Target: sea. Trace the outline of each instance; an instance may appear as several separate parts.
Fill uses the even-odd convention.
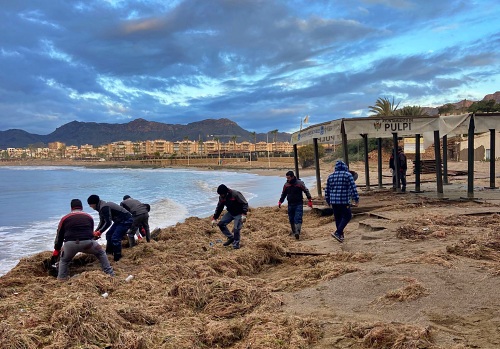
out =
[[[0,276],[5,274],[15,266],[22,258],[44,251],[52,251],[58,223],[62,217],[69,212],[71,199],[78,198],[83,202],[84,211],[93,215],[96,227],[99,221],[98,214],[87,205],[86,200],[92,194],[98,194],[102,200],[120,203],[125,194],[151,205],[149,222],[151,229],[168,227],[184,221],[188,217],[207,217],[213,215],[218,199],[216,188],[222,183],[231,188],[242,192],[251,207],[273,206],[277,204],[285,180],[284,176],[264,176],[253,173],[240,172],[161,168],[142,169],[120,168],[100,169],[80,167],[58,166],[0,166]],[[315,184],[315,176],[301,178],[309,189]]]

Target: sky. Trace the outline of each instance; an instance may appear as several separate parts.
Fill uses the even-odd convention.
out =
[[[43,136],[72,121],[107,123],[126,123],[139,118],[170,124],[186,124],[207,119],[228,118],[246,130],[259,133],[277,129],[281,132],[297,132],[304,117],[309,116],[306,126],[337,119],[370,116],[369,108],[379,97],[393,99],[402,106],[411,105],[435,107],[464,100],[481,100],[486,95],[500,90],[500,7],[497,0],[472,1],[446,0],[175,0],[49,0],[3,0],[0,7],[0,130],[20,129]]]

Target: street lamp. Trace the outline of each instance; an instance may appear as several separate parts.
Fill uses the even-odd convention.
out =
[[[218,162],[219,166],[221,166],[221,162],[220,147],[220,143],[219,139],[217,139],[218,147]]]
[[[220,139],[217,137],[214,137],[215,135],[209,135],[207,136],[213,137],[215,138],[212,139],[215,141],[217,141],[218,149],[218,164],[220,167],[221,163],[220,146]]]
[[[269,150],[268,137],[268,133],[270,132],[266,133],[266,145],[268,157],[268,166],[270,169],[270,155]]]

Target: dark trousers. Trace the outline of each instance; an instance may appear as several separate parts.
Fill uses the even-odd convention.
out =
[[[150,237],[149,218],[149,213],[145,213],[140,215],[133,217],[133,222],[128,233],[130,238],[134,238],[137,230],[138,229],[144,228],[146,237],[148,242],[150,241]]]
[[[351,219],[352,218],[352,214],[351,209],[349,204],[333,204],[332,207],[335,221],[336,229],[337,227],[336,233],[341,236],[343,236],[343,233],[345,228]]]
[[[396,177],[397,176],[393,175],[393,189],[400,188],[404,191],[406,190],[407,181],[406,180],[406,173],[400,173],[398,177],[399,177],[399,182],[397,186],[396,183]]]
[[[288,207],[288,213],[289,221],[291,225],[296,224],[300,224],[302,223],[303,211],[303,205],[302,203],[298,204],[290,204],[289,202]]]
[[[129,217],[129,219],[123,222],[118,223],[114,223],[106,232],[106,236],[107,246],[106,251],[110,251],[111,249],[108,249],[108,244],[112,246],[112,250],[113,254],[121,256],[122,248],[122,240],[124,236],[133,223],[133,219]]]

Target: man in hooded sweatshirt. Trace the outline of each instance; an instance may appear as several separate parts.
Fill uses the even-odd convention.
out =
[[[292,231],[290,235],[294,235],[297,240],[300,238],[301,229],[303,213],[303,194],[304,192],[308,200],[308,206],[312,208],[312,197],[304,182],[296,178],[293,171],[287,171],[286,176],[287,180],[283,187],[282,193],[277,205],[280,208],[286,197],[288,204],[288,216]]]
[[[115,263],[122,258],[122,245],[121,240],[133,223],[133,219],[131,213],[124,208],[113,202],[106,202],[100,199],[98,195],[93,194],[88,197],[87,201],[90,207],[95,210],[98,211],[100,220],[98,225],[94,233],[94,238],[99,239],[102,233],[106,231],[106,253],[113,254]]]
[[[332,206],[336,227],[336,231],[330,235],[340,242],[344,242],[344,230],[352,217],[351,206],[357,206],[359,202],[359,197],[354,179],[347,166],[343,161],[338,160],[335,165],[335,171],[328,177],[325,190],[325,199],[328,205]]]

